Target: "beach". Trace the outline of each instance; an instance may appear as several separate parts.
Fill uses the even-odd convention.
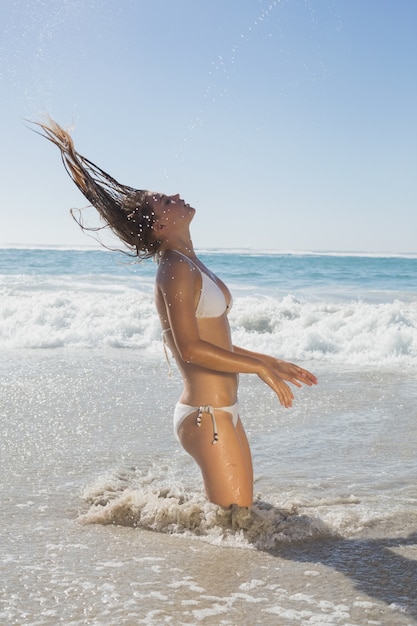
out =
[[[255,376],[240,376],[240,409],[252,450],[255,474],[255,502],[251,510],[225,510],[207,502],[198,469],[176,441],[172,429],[172,413],[182,385],[177,371],[169,377],[152,300],[153,264],[140,265],[102,251],[0,249],[1,284],[0,327],[1,362],[0,413],[2,429],[0,623],[17,625],[122,624],[296,625],[397,626],[417,624],[417,376],[416,257],[204,251],[202,257],[231,287],[235,303],[229,318],[236,345],[267,351],[311,369],[320,378],[318,387],[297,390],[293,409],[282,409],[273,395]]]

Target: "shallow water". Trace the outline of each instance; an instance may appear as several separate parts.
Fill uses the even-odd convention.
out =
[[[1,420],[3,432],[0,449],[3,462],[0,516],[2,528],[1,601],[0,621],[6,624],[207,624],[216,625],[288,624],[403,625],[417,623],[417,509],[416,505],[417,383],[413,371],[394,367],[372,371],[315,364],[321,386],[299,392],[294,409],[285,412],[254,377],[241,377],[241,407],[254,455],[256,502],[252,511],[227,511],[206,502],[197,468],[175,441],[171,428],[171,414],[179,389],[179,377],[168,378],[161,358],[144,362],[140,352],[111,349],[69,350],[15,350],[3,353],[1,364]]]

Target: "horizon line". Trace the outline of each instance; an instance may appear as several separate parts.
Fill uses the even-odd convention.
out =
[[[235,254],[250,255],[255,255],[259,254],[263,255],[324,256],[381,257],[381,258],[394,257],[398,257],[417,258],[417,252],[404,252],[392,251],[342,250],[326,249],[322,250],[308,249],[282,249],[260,248],[244,247],[240,246],[224,248],[220,247],[201,246],[195,248],[201,253]],[[99,245],[69,244],[9,243],[0,243],[0,249],[5,250],[47,250],[88,251],[98,251],[113,252]]]

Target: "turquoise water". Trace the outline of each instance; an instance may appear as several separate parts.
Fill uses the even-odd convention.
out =
[[[234,284],[238,289],[250,290],[298,292],[304,289],[318,293],[346,290],[345,296],[359,293],[366,301],[368,290],[386,292],[388,299],[390,293],[417,294],[417,255],[395,256],[354,255],[307,253],[303,254],[265,253],[250,251],[229,252],[219,251],[200,252],[203,261],[221,275],[225,282]],[[99,250],[17,249],[0,249],[0,274],[15,275],[19,274],[52,276],[67,275],[78,276],[93,275],[124,276],[140,276],[145,280],[154,276],[155,266],[152,261],[138,263],[126,255]]]

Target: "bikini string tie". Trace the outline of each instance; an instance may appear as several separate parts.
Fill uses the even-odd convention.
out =
[[[207,413],[211,415],[213,426],[214,438],[212,442],[213,445],[217,443],[218,441],[218,437],[217,426],[213,407],[208,405],[206,406],[200,406],[199,409],[196,421],[198,427],[200,427],[201,426],[202,418],[203,413]]]

